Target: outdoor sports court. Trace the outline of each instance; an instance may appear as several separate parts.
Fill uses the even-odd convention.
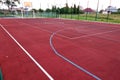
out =
[[[0,66],[3,77],[4,80],[120,80],[120,25],[118,24],[101,23],[95,22],[80,21],[74,20],[57,19],[47,18],[36,18],[27,19],[18,18],[14,19],[0,19]]]

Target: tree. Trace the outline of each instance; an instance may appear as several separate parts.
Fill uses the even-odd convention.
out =
[[[3,3],[3,2],[4,1],[0,0],[0,10],[1,8],[1,7]]]
[[[32,12],[33,10],[36,14],[37,12],[37,10],[36,9],[32,9]]]
[[[61,8],[60,10],[60,14],[64,14],[65,12],[64,13],[64,8]]]
[[[64,11],[65,9],[64,13],[65,12],[67,15],[69,11],[69,7],[67,3],[66,4]]]
[[[80,7],[79,4],[76,10],[76,12],[78,15],[80,11]]]
[[[118,8],[118,13],[120,13],[120,8]]]
[[[76,5],[77,4],[74,4],[73,13],[76,14],[76,9],[77,11]]]
[[[56,8],[56,13],[59,14],[60,14],[60,8],[58,8],[60,7]]]
[[[44,12],[44,10],[40,8],[38,11],[40,12]]]
[[[48,8],[44,11],[47,12],[51,12],[51,9]]]
[[[56,12],[56,6],[52,6],[52,12]]]
[[[104,10],[102,8],[99,12],[99,13],[103,13]]]
[[[18,0],[0,0],[0,4],[1,3],[5,4],[8,8],[10,11],[14,6],[18,6],[14,3],[16,2],[20,3],[20,1]]]

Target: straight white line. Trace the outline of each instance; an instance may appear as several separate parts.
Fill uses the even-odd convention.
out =
[[[53,76],[50,76],[48,72],[35,60],[25,48],[12,36],[3,26],[3,25],[0,24],[1,28],[8,34],[19,47],[26,53],[33,62],[37,65],[39,69],[41,69],[44,73],[50,80],[55,80],[51,77]]]
[[[35,26],[33,27],[33,25],[27,23],[21,22],[17,22],[20,23],[27,25],[31,25],[30,26],[34,28],[39,29],[46,32],[50,33],[54,33],[53,32],[46,29],[41,28],[37,26]],[[71,38],[64,35],[58,34],[57,33],[58,36],[63,37],[68,39],[72,39]],[[35,23],[34,22],[34,24],[35,24]],[[68,29],[69,29],[69,28],[68,27]],[[64,28],[64,30],[65,30],[65,29]]]
[[[79,37],[73,37],[73,38],[57,33],[59,34],[55,34],[61,37],[63,37],[69,39],[78,39],[86,37],[93,36],[101,34],[110,33],[110,32],[119,31],[120,29],[116,30],[114,30],[105,32],[97,33],[88,35],[84,35]],[[53,33],[53,32],[46,29],[41,28],[37,26],[34,26],[34,27],[30,24],[22,22],[20,22],[16,21],[16,22],[24,24],[29,25],[34,28],[39,29],[46,32]],[[69,29],[73,29],[71,28],[67,28],[63,30]],[[35,23],[34,22],[34,24],[35,24]]]
[[[116,30],[109,31],[98,33],[87,35],[82,36],[78,37],[70,38],[71,39],[79,39],[85,37],[93,36],[103,34],[112,32],[117,31],[119,31],[120,29]]]
[[[96,36],[103,39],[106,39],[110,41],[119,42],[120,44],[120,40],[119,39],[115,40],[117,39],[113,39],[108,36]]]

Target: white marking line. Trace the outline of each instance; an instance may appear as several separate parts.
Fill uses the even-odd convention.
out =
[[[87,35],[82,36],[78,37],[74,37],[72,38],[64,35],[58,34],[57,35],[64,38],[69,39],[78,39],[86,37],[93,36],[101,34],[110,33],[110,32],[119,31],[120,29],[116,30],[115,30],[104,32],[98,33]],[[21,22],[16,21],[16,22],[21,23],[27,25],[29,25],[34,28],[39,29],[46,32],[50,33],[54,33],[53,32],[46,29],[41,28],[37,26],[34,26],[34,27],[30,24],[29,23]],[[67,28],[63,30],[71,29],[73,28]],[[42,23],[44,23],[43,21]],[[34,24],[35,24],[35,23],[34,22]],[[66,25],[67,25],[67,24],[66,23]]]
[[[31,26],[31,27],[42,30],[43,31],[50,33],[54,33],[53,32],[46,29],[41,28],[37,26],[35,26],[33,27],[34,26],[28,23],[20,22],[17,23],[20,23]],[[72,39],[69,37],[64,35],[58,34],[57,33],[58,36],[63,37],[68,39]],[[70,28],[65,28],[68,29],[72,29]],[[16,22],[17,22],[17,21],[16,20]],[[35,23],[34,22],[34,24],[35,24]],[[65,30],[65,29],[64,28],[64,30]]]
[[[49,22],[42,22],[45,24],[57,24],[55,23],[60,24],[64,24],[64,22],[56,22],[58,21],[51,22],[47,21]]]
[[[119,39],[115,40],[117,39],[113,39],[108,36],[96,36],[100,38],[110,40],[108,41],[120,42],[120,40]]]
[[[62,30],[59,30],[59,31],[52,33],[50,37],[50,45],[55,54],[60,57],[74,66],[80,70],[84,72],[90,76],[96,79],[97,80],[102,80],[102,79],[93,74],[82,67],[73,62],[67,58],[63,56],[58,52],[57,51],[53,45],[53,42],[52,42],[54,35],[58,32]]]
[[[98,35],[108,33],[112,32],[119,31],[120,29],[116,30],[115,30],[103,32],[93,34],[81,36],[79,37],[69,38],[72,39],[78,39],[86,37]]]
[[[25,48],[12,36],[3,26],[3,25],[0,24],[1,28],[11,37],[9,38],[12,38],[15,43],[26,53],[33,62],[37,65],[39,69],[41,69],[44,73],[50,80],[55,80],[51,77],[53,76],[50,76],[46,70],[35,60]]]

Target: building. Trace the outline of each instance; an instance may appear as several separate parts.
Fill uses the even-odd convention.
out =
[[[108,6],[105,10],[105,11],[110,12],[117,12],[117,11],[116,7],[110,6]]]
[[[84,11],[84,13],[88,13],[88,14],[96,12],[92,9],[90,8],[86,8],[82,11]]]
[[[117,8],[112,6],[109,6],[101,13],[105,14],[109,14],[107,13],[111,14],[113,12],[118,12]]]

